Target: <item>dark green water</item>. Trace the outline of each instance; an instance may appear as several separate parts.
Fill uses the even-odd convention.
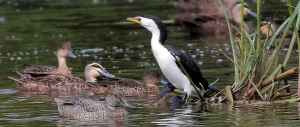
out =
[[[173,0],[111,0],[76,0],[72,1],[64,0],[55,1],[51,0],[21,1],[12,1],[6,0],[0,2],[0,65],[1,69],[0,78],[0,126],[67,126],[92,125],[96,126],[107,125],[114,125],[116,121],[73,120],[60,118],[54,100],[55,95],[51,96],[36,96],[26,95],[18,93],[18,89],[13,82],[7,79],[7,76],[17,76],[14,70],[24,69],[23,64],[44,64],[57,65],[57,61],[54,52],[57,45],[62,42],[68,41],[72,42],[73,52],[79,59],[68,59],[68,66],[72,68],[73,74],[83,78],[83,71],[86,63],[97,60],[101,61],[107,70],[116,76],[132,78],[139,80],[144,71],[150,68],[158,68],[157,64],[150,49],[150,41],[151,35],[147,30],[136,24],[132,25],[123,25],[119,22],[127,22],[125,18],[134,16],[141,13],[147,13],[155,15],[164,20],[175,19],[177,11],[170,3]],[[144,99],[129,99],[130,102],[138,107],[135,109],[128,109],[130,115],[126,120],[117,123],[119,125],[132,126],[150,126],[171,125],[186,126],[296,126],[300,124],[299,120],[300,116],[299,108],[298,104],[247,107],[232,109],[227,105],[213,105],[209,110],[202,113],[196,113],[195,111],[199,110],[197,106],[187,105],[175,110],[168,108],[159,108],[152,106],[144,106],[151,103]],[[169,38],[167,42],[181,49],[191,56],[201,69],[206,78],[211,82],[220,79],[216,84],[217,87],[222,88],[233,83],[234,79],[233,68],[231,62],[216,49],[207,44],[195,39],[190,39],[189,34],[180,26],[172,25],[168,25]],[[265,1],[263,12],[268,18],[276,11],[276,7],[283,5],[278,1]],[[230,56],[231,52],[230,46],[228,40],[219,40],[211,42]],[[288,67],[293,67],[297,66],[297,52],[295,51],[293,56],[290,61]],[[251,19],[248,23],[251,28],[256,24]],[[249,4],[254,11],[255,9],[255,4],[250,2]],[[292,91],[296,91],[296,87],[292,87]],[[272,2],[272,6],[268,3]]]

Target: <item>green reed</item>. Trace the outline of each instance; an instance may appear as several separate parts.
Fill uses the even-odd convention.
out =
[[[257,20],[256,35],[252,37],[244,30],[244,21],[243,10],[241,13],[241,23],[240,28],[235,28],[230,25],[228,27],[230,39],[232,50],[233,58],[231,58],[224,53],[223,54],[230,60],[234,63],[235,75],[235,81],[231,87],[235,93],[243,93],[244,98],[251,99],[272,100],[273,96],[275,96],[275,86],[277,79],[273,79],[273,83],[269,84],[263,84],[266,78],[272,79],[282,73],[283,73],[282,68],[285,68],[291,55],[292,50],[295,43],[298,43],[298,49],[300,50],[300,41],[298,34],[298,30],[300,22],[300,2],[298,2],[297,6],[293,7],[290,0],[287,0],[287,4],[280,9],[288,7],[289,12],[290,16],[282,23],[272,36],[269,36],[264,40],[260,31],[261,25],[261,17],[263,20],[263,16],[261,14],[262,0],[257,0],[256,10],[257,16]],[[279,62],[279,58],[278,54],[282,47],[284,40],[287,35],[288,31],[291,26],[294,28],[294,32],[291,43],[282,63]],[[233,38],[232,28],[239,32],[237,33],[241,41],[238,43],[234,42],[234,36]],[[229,20],[221,0],[218,0],[223,10],[224,14],[226,18],[227,24],[230,24]],[[278,42],[276,38],[283,30],[282,36]],[[244,8],[244,0],[241,0],[241,10],[245,9]],[[268,98],[263,97],[262,93],[268,93]],[[270,46],[275,45],[274,50],[270,51]],[[236,49],[235,45],[238,45],[238,52]],[[300,57],[299,61],[300,64]]]

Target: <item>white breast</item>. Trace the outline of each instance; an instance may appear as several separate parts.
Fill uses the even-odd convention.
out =
[[[167,49],[162,45],[158,42],[155,42],[151,41],[151,45],[153,53],[157,61],[157,62],[166,78],[177,88],[186,92],[187,92],[188,95],[190,95],[192,89],[192,85],[191,87],[190,82],[188,79],[182,72],[178,67],[176,63],[175,59]]]

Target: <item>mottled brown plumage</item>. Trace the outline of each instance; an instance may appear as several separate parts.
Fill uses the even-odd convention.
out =
[[[143,83],[139,81],[134,80],[134,79],[123,78],[119,80],[113,84],[107,86],[107,87],[109,90],[114,89],[116,89],[122,92],[124,96],[136,96],[143,93],[144,91]]]
[[[67,56],[71,57],[76,58],[76,57],[72,52],[70,43],[61,43],[58,47],[56,52],[59,65],[57,69],[55,66],[43,65],[34,65],[26,67],[26,69],[22,71],[17,71],[17,72],[21,77],[20,79],[9,76],[7,77],[10,79],[14,81],[16,85],[20,88],[21,91],[44,92],[51,91],[78,91],[89,88],[89,86],[88,88],[89,83],[87,83],[83,80],[75,76],[72,76],[71,72],[67,66],[66,63],[66,58]]]
[[[20,79],[10,77],[21,90],[22,91],[43,92],[55,91],[74,92],[78,92],[84,90],[90,90],[95,92],[99,94],[105,95],[108,93],[108,89],[105,87],[97,83],[97,78],[103,76],[114,79],[115,77],[116,76],[110,74],[104,69],[100,63],[96,62],[92,62],[88,64],[87,64],[85,68],[85,75],[87,79],[87,81],[82,80],[78,77],[66,74],[53,73],[49,74],[39,74],[39,76],[30,77],[25,77],[25,76]]]
[[[122,92],[125,96],[135,96],[145,92],[149,93],[153,93],[157,94],[159,92],[159,88],[154,84],[157,84],[161,80],[163,75],[160,71],[152,69],[147,70],[144,74],[143,77],[143,83],[139,81],[132,79],[126,78],[122,78],[116,79],[118,78],[111,79],[107,79],[103,80],[98,78],[104,74],[98,73],[101,72],[96,70],[102,70],[103,68],[101,64],[96,62],[93,62],[89,64],[91,65],[87,65],[85,69],[85,77],[87,82],[91,82],[93,85],[92,90],[94,94],[102,95],[106,93],[107,93],[106,89],[97,86],[105,86],[109,90],[113,89],[117,89]]]
[[[35,74],[42,74],[55,73],[53,72],[57,71],[58,68],[56,66],[48,65],[27,65],[25,70],[21,71],[22,73]]]
[[[135,107],[129,104],[128,104],[126,100],[120,91],[116,90],[110,90],[108,94],[105,100],[106,101],[95,101],[87,99],[84,99],[77,96],[73,96],[71,100],[71,103],[64,102],[57,98],[55,98],[55,100],[58,106],[58,110],[60,114],[60,116],[70,118],[93,118],[91,117],[98,118],[104,118],[102,119],[113,117],[123,116],[128,114],[128,113],[124,107],[134,108]]]
[[[160,71],[152,69],[148,69],[143,75],[143,83],[139,81],[137,81],[133,79],[124,78],[117,81],[115,85],[108,85],[107,87],[109,90],[114,89],[116,89],[120,91],[126,96],[135,96],[139,95],[143,93],[147,93],[156,94],[159,92],[159,89],[157,85],[156,84],[160,82],[162,79],[163,74]]]
[[[72,53],[71,44],[70,42],[66,42],[59,44],[56,50],[56,54],[58,61],[58,67],[50,65],[31,65],[27,66],[25,70],[19,72],[26,74],[35,75],[46,74],[50,74],[54,73],[61,74],[72,75],[71,71],[69,69],[66,64],[66,57],[76,58],[76,56]]]
[[[70,75],[56,74],[51,74],[49,75],[31,78],[23,78],[19,79],[12,77],[8,77],[11,79],[15,82],[15,83],[20,89],[22,91],[41,92],[60,91],[77,92],[83,90],[88,89],[90,84],[79,78],[75,76]]]

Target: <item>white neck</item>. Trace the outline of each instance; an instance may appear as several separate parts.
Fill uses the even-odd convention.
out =
[[[156,48],[155,47],[161,46],[162,45],[160,41],[159,43],[160,32],[159,31],[157,32],[158,31],[153,31],[152,33],[151,44],[152,50]]]

